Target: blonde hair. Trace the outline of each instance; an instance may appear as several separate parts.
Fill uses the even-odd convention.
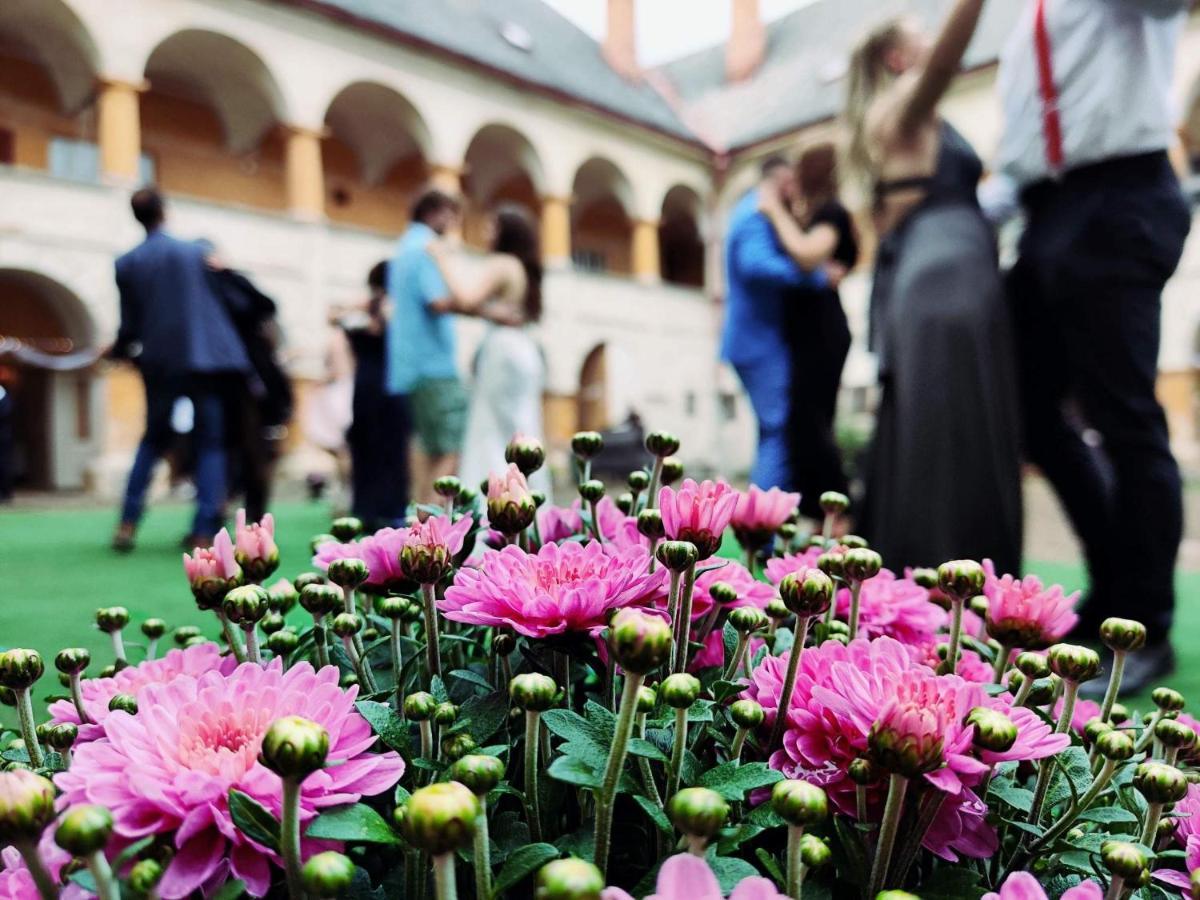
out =
[[[892,18],[877,26],[860,41],[852,52],[849,62],[847,96],[842,118],[846,137],[844,170],[860,189],[870,190],[874,179],[875,161],[868,132],[867,120],[870,109],[876,98],[894,82],[896,75],[888,68],[886,58],[909,25],[908,19]]]

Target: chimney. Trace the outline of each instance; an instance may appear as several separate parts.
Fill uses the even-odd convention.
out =
[[[608,0],[607,9],[607,27],[603,47],[603,56],[610,66],[623,77],[630,80],[638,80],[642,74],[637,60],[635,26],[635,0]]]
[[[732,0],[731,34],[726,51],[726,74],[729,81],[736,82],[748,79],[755,73],[763,61],[766,49],[766,33],[759,7],[759,0]]]

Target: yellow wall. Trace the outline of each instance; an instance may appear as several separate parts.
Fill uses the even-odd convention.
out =
[[[1160,372],[1157,383],[1157,392],[1159,400],[1166,412],[1173,440],[1190,443],[1197,439],[1197,389],[1200,384],[1200,372],[1193,370]]]
[[[548,393],[543,396],[543,424],[546,441],[550,447],[563,447],[568,445],[572,436],[579,430],[579,401],[577,395],[569,395]]]
[[[287,205],[284,171],[284,138],[277,128],[267,133],[258,147],[244,154],[233,156],[225,144],[222,126],[215,112],[205,104],[166,95],[151,90],[141,96],[143,151],[154,160],[158,185],[165,191],[232,204],[245,205],[271,210],[285,210]]]
[[[48,148],[51,137],[67,137],[94,140],[94,116],[90,108],[74,118],[61,113],[57,91],[47,72],[41,67],[31,62],[0,54],[0,127],[14,132],[15,165],[44,170],[48,167]]]
[[[352,148],[336,138],[330,137],[322,141],[322,157],[325,176],[326,214],[333,221],[372,229],[390,234],[398,234],[406,225],[411,204],[427,177],[426,167],[418,156],[398,162],[380,183],[368,185],[361,179],[359,162]]]

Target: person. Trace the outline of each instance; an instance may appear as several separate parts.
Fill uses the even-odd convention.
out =
[[[171,440],[171,414],[178,396],[189,396],[194,408],[196,507],[187,546],[208,546],[223,518],[227,473],[225,445],[227,407],[242,385],[251,365],[226,305],[213,287],[203,246],[173,237],[165,229],[165,201],[157,190],[149,186],[134,192],[131,201],[133,216],[146,230],[146,240],[117,260],[115,268],[120,301],[120,325],[110,355],[134,361],[142,376],[146,395],[146,428],[131,468],[120,519],[111,544],[120,552],[132,551],[153,469]]]
[[[874,194],[873,221],[880,238],[871,301],[872,344],[878,355],[881,393],[860,528],[892,568],[936,565],[955,558],[992,559],[1000,571],[1017,571],[1021,554],[1022,518],[1016,373],[1011,328],[998,267],[995,237],[975,198],[983,166],[966,140],[938,115],[938,104],[956,75],[981,14],[985,0],[956,0],[940,33],[932,43],[908,20],[892,20],[878,27],[857,46],[851,59],[845,121],[848,134],[846,157],[851,173]]]
[[[776,191],[788,205],[795,200],[795,176],[785,159],[773,155],[762,164],[759,184],[742,198],[734,208],[725,242],[726,303],[720,357],[734,368],[747,393],[758,424],[758,448],[750,479],[761,488],[779,487],[791,490],[793,483],[789,427],[792,366],[786,330],[786,307],[792,299],[789,290],[806,286],[819,287],[829,284],[829,276],[823,268],[806,269],[788,255],[765,214],[759,208],[759,198],[765,191]]]
[[[349,508],[346,496],[352,475],[352,467],[346,436],[352,425],[355,373],[353,352],[345,333],[338,325],[339,312],[335,311],[328,316],[328,329],[323,356],[323,372],[321,381],[310,390],[303,412],[302,427],[306,440],[325,454],[332,465],[334,481],[332,503],[335,510],[344,511]],[[313,470],[306,478],[315,499],[323,494],[328,485],[326,473]]]
[[[515,435],[542,439],[542,394],[545,378],[545,365],[542,351],[530,330],[542,316],[542,268],[537,230],[527,214],[514,205],[501,207],[489,223],[491,250],[472,277],[445,241],[432,242],[429,249],[444,278],[453,301],[464,308],[486,307],[492,315],[503,312],[508,324],[490,324],[477,352],[459,474],[465,485],[480,485],[504,458],[505,447]],[[545,468],[529,476],[532,488],[549,489]]]
[[[1174,607],[1173,572],[1183,526],[1180,471],[1171,452],[1166,417],[1155,396],[1162,289],[1177,267],[1190,226],[1190,212],[1167,155],[1174,135],[1171,90],[1174,60],[1189,0],[1029,0],[1002,57],[998,81],[1006,117],[997,162],[1019,188],[1027,223],[1008,285],[1019,332],[1027,454],[1053,485],[1084,548],[1091,587],[1076,633],[1092,640],[1108,615],[1133,616],[1147,624],[1147,648],[1127,658],[1123,684],[1126,692],[1137,692],[1172,670],[1174,662],[1168,638]],[[1068,403],[1103,440],[1099,451],[1085,442],[1067,410]]]
[[[455,325],[452,314],[488,316],[484,302],[467,304],[454,299],[429,251],[430,243],[456,228],[459,221],[459,202],[442,191],[431,189],[420,195],[413,207],[410,226],[399,241],[388,268],[388,288],[393,307],[386,334],[388,393],[394,396],[410,395],[414,429],[424,456],[420,480],[423,501],[431,503],[438,500],[431,486],[438,477],[455,474],[463,441],[468,400],[458,373]]]
[[[848,484],[834,430],[842,373],[853,339],[837,286],[800,287],[787,305],[787,327],[792,363],[791,420],[789,428],[794,486],[801,494],[800,513],[816,522],[824,518],[819,499],[824,491],[848,492]],[[834,262],[847,272],[855,269],[859,253],[857,231],[849,211],[839,202],[836,167],[837,151],[832,142],[820,142],[803,150],[794,169],[799,197],[794,209],[788,206],[779,190],[762,190],[759,207],[768,216],[784,248],[798,264],[811,268]]]
[[[372,532],[383,527],[395,527],[403,522],[409,500],[409,463],[410,415],[407,395],[389,395],[385,389],[385,356],[384,337],[388,315],[387,280],[388,263],[385,259],[372,267],[367,276],[369,295],[365,308],[346,310],[335,320],[344,333],[354,357],[354,380],[351,424],[346,433],[351,462],[351,511]]]
[[[14,484],[16,479],[15,464],[15,420],[16,416],[15,401],[12,390],[16,377],[16,370],[5,366],[0,366],[0,504],[10,503],[13,498]]]

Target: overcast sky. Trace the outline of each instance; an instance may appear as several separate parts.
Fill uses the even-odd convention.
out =
[[[722,41],[729,36],[731,0],[637,0],[637,32],[639,60],[643,65],[654,65]],[[607,0],[544,0],[598,39],[602,38],[605,27]],[[759,0],[764,19],[770,21],[807,4],[810,0]]]

